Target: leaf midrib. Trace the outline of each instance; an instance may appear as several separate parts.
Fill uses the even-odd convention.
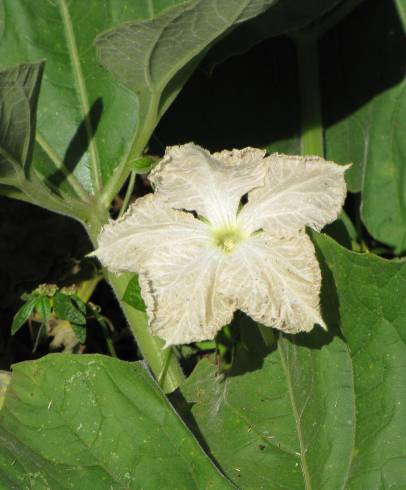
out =
[[[59,4],[61,16],[68,48],[69,55],[71,62],[78,95],[84,120],[86,133],[92,163],[93,182],[96,190],[99,191],[102,189],[102,179],[100,167],[100,161],[96,145],[93,136],[94,136],[89,115],[90,107],[87,95],[86,86],[81,66],[80,59],[76,43],[75,35],[69,11],[65,0],[59,0]]]
[[[282,368],[285,374],[292,411],[295,421],[296,431],[298,438],[300,449],[300,458],[303,477],[306,490],[312,490],[311,480],[307,462],[305,452],[306,454],[304,438],[302,431],[300,417],[293,389],[292,381],[289,369],[287,365],[287,360],[285,357],[285,352],[281,352],[286,348],[282,345],[287,342],[282,335],[278,340],[278,348],[277,350],[280,356]]]
[[[354,366],[352,361],[352,357],[350,354],[350,350],[348,344],[344,343],[345,348],[349,357],[350,361],[352,380],[352,412],[354,423],[354,428],[352,432],[352,448],[355,448],[356,430],[356,424],[357,420],[356,415],[356,406],[355,391],[354,387],[355,385]],[[355,451],[351,450],[349,457],[347,468],[345,473],[345,477],[343,479],[342,490],[345,490],[350,479],[352,467],[354,456],[354,452]]]

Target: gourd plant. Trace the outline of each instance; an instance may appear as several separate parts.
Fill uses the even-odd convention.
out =
[[[12,376],[2,374],[4,397],[0,418],[0,481],[5,488],[236,488],[401,488],[406,485],[404,470],[406,393],[403,370],[405,350],[405,262],[397,259],[389,261],[367,250],[360,219],[355,226],[344,212],[339,219],[347,249],[325,234],[312,233],[323,276],[321,303],[327,333],[316,327],[311,333],[294,335],[278,334],[244,317],[236,318],[240,333],[231,367],[222,375],[211,359],[203,358],[186,380],[173,349],[151,333],[136,275],[103,272],[115,293],[145,362],[129,363],[103,356],[54,354],[33,362],[15,364]],[[95,248],[108,220],[113,199],[124,188],[123,213],[128,206],[137,173],[147,173],[156,162],[148,156],[148,144],[155,127],[201,62],[210,71],[219,62],[273,36],[286,35],[296,48],[300,113],[296,136],[288,142],[274,141],[267,150],[317,155],[342,164],[353,163],[345,175],[350,192],[361,193],[363,222],[374,239],[385,244],[385,255],[401,255],[405,249],[404,176],[404,78],[400,77],[393,50],[404,50],[405,1],[316,0],[300,3],[290,0],[104,0],[36,0],[5,0],[1,1],[0,144],[0,194],[22,200],[75,219],[84,226]],[[371,26],[360,41],[386,56],[387,66],[376,66],[377,72],[392,73],[391,83],[351,112],[327,125],[323,124],[318,49],[328,31],[349,15],[356,9],[366,13],[372,25],[384,23],[388,38],[378,45]],[[45,317],[52,308],[77,308],[82,315],[76,327],[82,329],[87,307],[62,291],[55,298],[32,295],[30,305],[15,323],[18,328],[35,309]],[[339,102],[358,88],[357,69],[351,70],[349,60],[333,58],[332,67],[343,66],[341,91],[328,98],[327,113],[340,112]]]

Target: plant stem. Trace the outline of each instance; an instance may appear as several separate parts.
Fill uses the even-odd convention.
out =
[[[129,182],[127,187],[125,196],[120,210],[119,217],[120,217],[124,214],[128,207],[134,188],[136,177],[136,172],[133,170],[130,175]]]
[[[121,162],[107,184],[101,196],[100,202],[105,206],[109,206],[111,202],[120,190],[131,170],[130,165],[132,161],[140,156],[144,150],[150,138],[157,121],[158,115],[158,111],[157,102],[153,103],[151,102],[146,109],[140,111],[139,120],[143,122],[141,128],[136,131],[132,142],[128,152],[124,159]]]
[[[96,276],[90,279],[86,280],[81,283],[77,293],[83,302],[87,303],[90,299],[94,292],[99,282],[100,282],[102,278],[101,274]]]
[[[299,77],[301,121],[301,151],[303,155],[313,155],[324,156],[324,151],[320,94],[318,60],[318,43],[316,34],[311,31],[302,31],[294,37],[297,49],[297,53]]]
[[[136,309],[120,300],[123,296],[128,284],[129,280],[127,275],[116,276],[110,273],[106,272],[106,277],[113,289],[124,313],[143,357],[147,362],[151,370],[159,382],[164,392],[168,393],[173,391],[180,385],[184,378],[183,373],[174,355],[171,355],[171,348],[164,349],[164,343],[161,339],[152,336],[149,330],[146,313]]]

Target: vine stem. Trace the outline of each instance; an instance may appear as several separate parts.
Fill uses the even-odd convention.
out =
[[[125,213],[128,207],[132,194],[133,193],[136,179],[136,173],[133,169],[130,174],[129,182],[126,191],[125,195],[119,215],[119,218]]]
[[[316,33],[309,31],[302,31],[294,36],[294,40],[296,44],[299,78],[300,102],[301,124],[301,151],[302,155],[313,155],[324,156],[324,151],[323,130],[321,110],[318,57],[318,41]]]

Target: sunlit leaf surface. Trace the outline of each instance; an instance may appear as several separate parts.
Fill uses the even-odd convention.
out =
[[[12,489],[33,488],[78,489],[141,489],[169,488],[186,489],[226,489],[232,487],[212,464],[168,403],[142,363],[128,363],[99,355],[85,355],[81,356],[57,354],[48,356],[37,361],[15,365],[0,417],[0,483],[2,488]]]

